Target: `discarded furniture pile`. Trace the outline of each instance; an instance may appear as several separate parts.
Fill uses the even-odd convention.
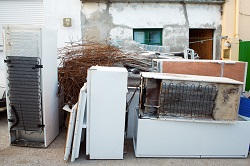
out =
[[[81,106],[79,114],[83,112],[86,118],[82,118],[81,122],[86,130],[86,137],[83,133],[78,133],[76,138],[82,135],[78,140],[82,140],[86,139],[86,154],[89,159],[123,159],[123,150],[124,138],[133,138],[133,144],[136,157],[181,157],[204,158],[244,158],[248,156],[249,145],[250,141],[250,122],[244,117],[238,115],[240,96],[243,90],[244,82],[239,81],[224,77],[219,77],[166,73],[152,72],[140,72],[140,83],[139,87],[129,87],[127,98],[127,108],[124,104],[126,103],[124,89],[126,81],[126,68],[104,67],[96,66],[89,69],[87,80],[86,97],[84,102],[87,106]],[[73,161],[78,157],[80,146],[75,147],[73,143],[66,151],[64,160],[68,160],[71,153],[71,161]],[[69,133],[78,131],[77,127],[68,129],[67,142],[67,146],[73,140],[75,140],[75,135]],[[128,111],[126,123],[124,123],[125,119],[125,111]],[[226,63],[223,61],[218,61],[221,63]],[[79,99],[78,103],[83,102]],[[71,120],[69,124],[73,124]],[[76,151],[78,155],[74,155]]]
[[[62,98],[63,108],[68,114],[67,134],[65,148],[64,160],[74,162],[80,155],[80,148],[82,143],[86,143],[86,155],[88,159],[123,159],[124,149],[124,139],[132,139],[136,157],[179,157],[212,158],[247,158],[250,140],[250,122],[246,111],[249,105],[239,106],[244,100],[240,98],[245,89],[246,79],[247,63],[231,61],[196,60],[193,51],[187,50],[183,58],[165,53],[169,49],[162,47],[154,47],[138,46],[114,43],[106,44],[83,42],[74,42],[59,51],[60,66],[57,71],[56,35],[53,30],[39,27],[7,26],[4,28],[6,75],[7,84],[6,93],[9,131],[11,145],[34,147],[47,147],[59,133],[59,118],[58,93]],[[239,108],[244,111],[239,116]]]

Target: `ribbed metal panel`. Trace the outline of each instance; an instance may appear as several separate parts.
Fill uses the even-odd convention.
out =
[[[37,57],[31,57],[11,56],[7,56],[7,62],[8,70],[7,68],[8,78],[7,76],[9,89],[8,94],[10,103],[12,120],[13,122],[12,130],[17,130],[34,131],[41,130],[43,122],[42,117],[42,105],[40,81],[40,69],[35,66],[40,64],[40,59]]]
[[[2,25],[7,24],[28,24],[43,25],[44,20],[44,16],[43,1],[41,0],[0,0],[0,33],[2,34]],[[4,44],[3,43],[2,35],[1,34],[0,36],[0,45]]]

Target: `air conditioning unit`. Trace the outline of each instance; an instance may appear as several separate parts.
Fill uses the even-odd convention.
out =
[[[58,118],[57,77],[57,49],[56,45],[57,41],[56,31],[42,27],[14,25],[10,26],[4,26],[4,52],[5,56],[7,85],[6,90],[6,94],[9,132],[11,145],[34,147],[47,147],[55,138],[59,132]]]

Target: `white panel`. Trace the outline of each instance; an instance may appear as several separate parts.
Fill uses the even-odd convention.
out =
[[[126,99],[127,87],[127,72],[125,68],[105,67],[91,67],[88,72],[88,93],[87,91],[88,96],[87,103],[89,103],[87,108],[88,120],[87,126],[88,130],[87,135],[88,140],[87,143],[87,153],[90,159],[123,159],[124,132],[125,124]]]
[[[64,160],[67,161],[70,155],[72,145],[73,137],[74,129],[75,125],[75,121],[76,113],[77,105],[78,104],[74,105],[70,114],[70,117],[67,131],[66,144],[65,149]]]
[[[230,157],[239,158],[243,158],[247,157],[249,147],[250,133],[250,121],[238,121],[231,123],[220,123],[206,122],[191,120],[180,120],[182,121],[174,120],[158,120],[142,119],[138,119],[138,128],[135,143],[135,152],[137,157],[198,157],[205,158],[214,157],[232,158]]]
[[[15,27],[5,27],[6,31],[5,36],[6,36],[5,41],[6,41],[5,46],[5,56],[16,56],[35,57],[40,57],[41,59],[41,29],[33,29],[27,30]]]
[[[42,25],[44,20],[43,5],[42,0],[0,0],[0,34],[2,33],[1,30],[1,26],[7,24],[31,24]],[[4,44],[3,43],[2,39],[2,35],[0,35],[0,45]]]
[[[45,146],[47,147],[55,138],[59,133],[59,122],[58,101],[58,97],[57,95],[58,89],[57,56],[57,31],[53,29],[43,28],[42,31],[42,60],[41,64],[43,65],[42,74],[42,90],[44,118],[45,130]]]
[[[76,122],[75,126],[74,137],[72,151],[71,158],[71,162],[75,161],[75,159],[79,157],[80,144],[81,140],[83,124],[86,107],[87,91],[87,86],[85,83],[84,86],[81,88],[79,98],[77,110]]]

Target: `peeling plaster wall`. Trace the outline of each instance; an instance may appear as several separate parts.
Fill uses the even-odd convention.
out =
[[[219,37],[221,32],[221,6],[217,4],[210,5],[206,4],[194,4],[172,3],[102,3],[86,2],[82,4],[82,30],[83,38],[90,41],[105,42],[109,40],[126,40],[124,39],[133,40],[133,28],[163,28],[163,45],[170,45],[170,51],[182,51],[189,46],[189,28],[200,28],[215,29],[216,47],[220,47],[220,41]],[[220,50],[217,51],[216,56],[220,57]]]
[[[112,28],[113,28],[112,17],[109,13],[109,4],[101,3],[87,3],[89,4],[84,4],[82,8],[82,31],[83,37],[85,40],[92,41],[101,41],[103,42],[109,40],[109,33]]]

